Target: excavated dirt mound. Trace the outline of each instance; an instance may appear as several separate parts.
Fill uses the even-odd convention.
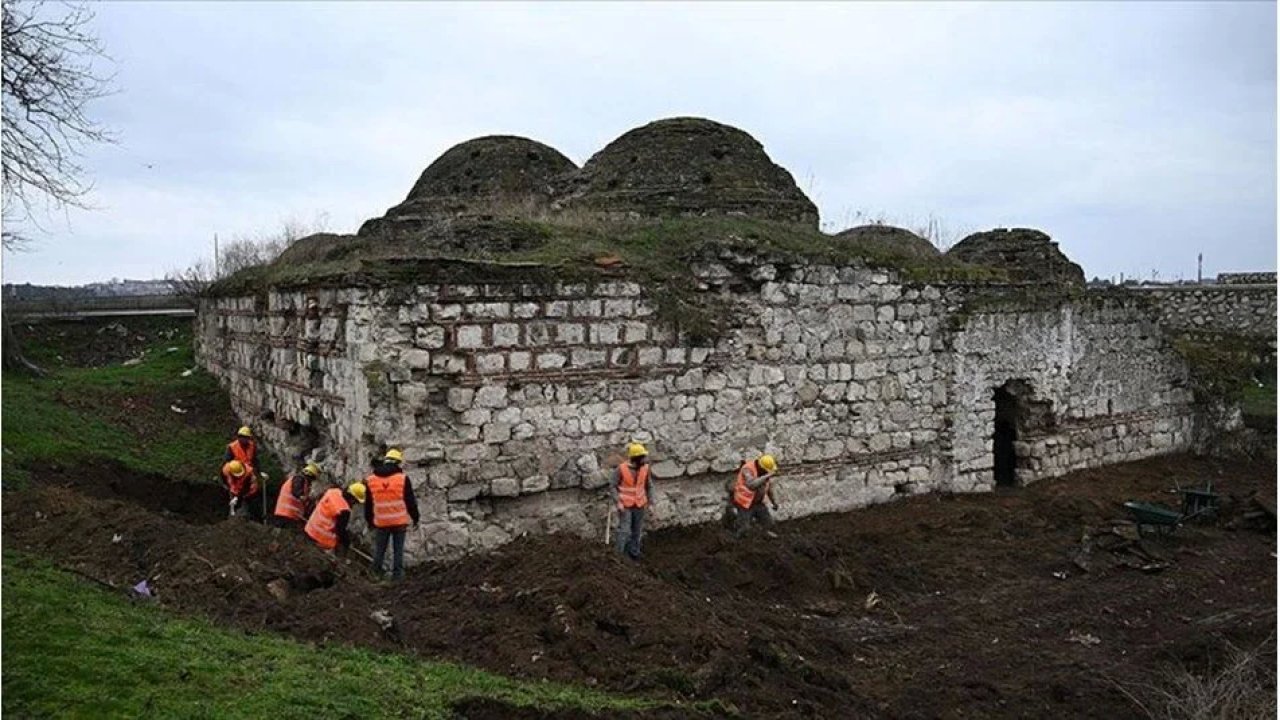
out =
[[[163,517],[122,501],[89,497],[73,488],[49,486],[3,503],[4,540],[120,588],[149,577],[166,605],[219,617],[242,627],[463,661],[500,672],[688,700],[719,698],[747,717],[1133,717],[1141,714],[1119,688],[1156,681],[1168,669],[1216,667],[1230,643],[1244,648],[1275,640],[1275,532],[1258,523],[1255,496],[1275,497],[1275,467],[1173,457],[1090,471],[998,494],[917,497],[852,513],[781,523],[774,538],[761,533],[736,542],[717,527],[680,528],[651,535],[642,564],[621,559],[598,542],[559,536],[521,538],[492,555],[415,569],[397,586],[371,583],[360,564],[332,563],[294,534],[234,520],[206,526]],[[1185,526],[1169,537],[1139,539],[1119,504],[1129,499],[1171,503],[1167,489],[1210,481],[1225,498],[1216,522]],[[513,709],[477,701],[459,704],[459,717],[579,717]],[[380,623],[370,614],[384,609],[394,620]]]

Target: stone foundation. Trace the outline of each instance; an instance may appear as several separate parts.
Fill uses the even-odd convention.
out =
[[[197,349],[200,361],[228,387],[236,409],[287,464],[311,456],[343,482],[362,478],[384,446],[402,447],[424,518],[408,543],[410,557],[449,556],[498,546],[524,533],[563,531],[602,536],[607,508],[605,484],[627,441],[648,444],[657,480],[656,526],[710,522],[723,508],[724,484],[741,461],[765,450],[779,456],[781,518],[847,510],[913,493],[985,491],[995,486],[996,390],[1012,398],[1014,480],[1023,483],[1079,469],[1188,449],[1195,422],[1185,363],[1169,346],[1142,302],[1116,294],[1061,296],[1024,309],[977,310],[984,287],[911,283],[890,272],[859,267],[783,264],[755,258],[728,258],[695,267],[707,295],[720,297],[734,323],[716,342],[689,342],[658,317],[649,289],[623,278],[593,283],[503,281],[270,290],[260,295],[205,299],[198,315]]]

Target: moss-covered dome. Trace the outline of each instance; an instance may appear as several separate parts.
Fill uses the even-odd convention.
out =
[[[876,252],[893,254],[913,258],[935,258],[941,255],[940,250],[924,238],[906,229],[887,225],[870,224],[847,229],[835,235],[837,239],[849,242]]]
[[[626,132],[590,158],[568,188],[567,204],[575,208],[647,217],[714,215],[734,215],[817,226],[817,209],[797,186],[791,174],[770,159],[760,143],[745,131],[701,118],[673,118],[660,120]]]
[[[998,229],[971,234],[952,247],[945,255],[963,262],[1005,269],[1011,280],[1083,286],[1085,281],[1083,269],[1062,253],[1048,235],[1038,230],[1022,228]]]
[[[361,235],[380,230],[414,230],[454,216],[476,214],[515,214],[546,207],[550,202],[559,177],[576,172],[577,166],[560,152],[546,145],[527,138],[512,136],[486,136],[467,141],[451,147],[425,169],[403,202],[387,211],[384,217],[368,221],[360,230]]]

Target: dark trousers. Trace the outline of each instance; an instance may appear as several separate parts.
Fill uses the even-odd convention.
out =
[[[373,559],[373,571],[379,575],[384,574],[384,561],[389,539],[392,546],[392,579],[403,579],[403,563],[406,528],[400,528],[375,528],[374,534],[375,544]]]
[[[639,560],[641,553],[641,548],[645,508],[627,508],[619,511],[619,525],[616,538],[617,547],[618,551],[624,553],[633,559]]]
[[[753,520],[758,523],[763,527],[768,528],[774,523],[769,509],[762,503],[745,510],[735,507],[736,512],[735,525],[735,534],[740,537],[745,533]]]

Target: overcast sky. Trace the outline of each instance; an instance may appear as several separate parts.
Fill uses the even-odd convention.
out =
[[[1030,226],[1047,231],[1090,276],[1195,277],[1197,251],[1205,253],[1205,272],[1276,269],[1276,5],[1272,3],[700,4],[156,3],[96,4],[96,26],[115,63],[117,94],[96,104],[94,114],[119,134],[119,145],[93,150],[88,159],[98,209],[55,217],[33,252],[4,255],[4,281],[73,284],[119,277],[155,278],[211,251],[211,239],[268,231],[290,218],[310,220],[324,213],[332,231],[349,232],[402,199],[423,168],[451,144],[494,132],[523,135],[553,145],[579,164],[625,130],[665,116],[696,115],[735,125],[754,135],[820,207],[824,229],[855,225],[857,213],[917,227],[934,216],[951,237],[996,226]]]

